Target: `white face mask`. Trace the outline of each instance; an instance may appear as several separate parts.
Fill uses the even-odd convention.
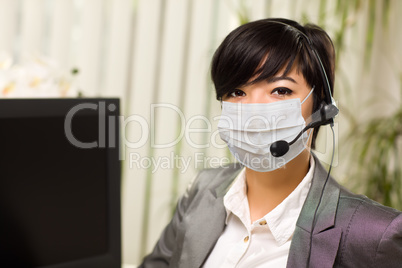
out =
[[[230,151],[238,161],[247,167],[256,171],[263,172],[273,171],[285,165],[301,153],[306,147],[307,142],[312,132],[311,130],[308,136],[306,131],[295,143],[291,145],[288,152],[281,157],[275,157],[271,155],[270,148],[271,144],[279,140],[292,141],[302,130],[306,124],[301,111],[301,104],[305,102],[314,90],[314,87],[301,103],[299,98],[269,103],[255,103],[247,104],[226,102],[222,102],[222,114],[218,126],[221,139],[227,143]]]

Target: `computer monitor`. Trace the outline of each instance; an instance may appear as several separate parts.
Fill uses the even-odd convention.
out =
[[[79,98],[77,99],[0,99],[0,267],[92,268],[121,268],[120,194],[119,129],[119,99],[93,99]]]

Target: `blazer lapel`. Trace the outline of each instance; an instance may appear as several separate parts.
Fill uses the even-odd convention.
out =
[[[223,198],[235,178],[241,169],[239,169],[229,173],[223,183],[217,188],[207,191],[200,200],[196,200],[195,207],[191,209],[191,212],[187,214],[183,220],[183,223],[186,227],[186,231],[184,237],[183,246],[184,250],[180,258],[179,267],[200,267],[208,256],[225,228],[226,211],[223,202]]]
[[[304,204],[298,220],[296,224],[296,228],[293,236],[288,258],[287,267],[317,267],[324,268],[333,266],[337,253],[342,232],[341,228],[334,228],[335,220],[339,197],[340,187],[330,176],[326,185],[316,216],[316,223],[313,229],[313,219],[315,211],[319,203],[320,196],[327,176],[327,171],[321,165],[318,160],[314,155],[316,165],[311,187],[310,191]],[[313,230],[311,250],[310,254],[310,235]]]

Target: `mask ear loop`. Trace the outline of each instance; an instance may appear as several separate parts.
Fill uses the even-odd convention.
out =
[[[315,87],[315,85],[314,85],[308,94],[305,98],[301,103],[302,104],[308,99],[313,92]],[[307,141],[309,140],[311,135],[314,130],[315,129],[310,129],[308,136]]]
[[[302,104],[306,101],[313,92],[315,87],[314,85],[308,94],[305,98],[301,103]]]

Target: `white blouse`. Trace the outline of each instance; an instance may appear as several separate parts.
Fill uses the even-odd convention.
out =
[[[262,218],[251,223],[250,214],[246,190],[246,186],[245,169],[243,169],[237,177],[229,190],[224,197],[224,204],[227,213],[226,222],[227,226],[221,235],[203,267],[208,268],[222,267],[227,268],[242,267],[247,268],[251,267],[255,268],[270,267],[286,267],[292,236],[295,229],[296,223],[310,188],[312,178],[315,164],[312,156],[311,158],[309,171],[294,191],[275,208]]]

